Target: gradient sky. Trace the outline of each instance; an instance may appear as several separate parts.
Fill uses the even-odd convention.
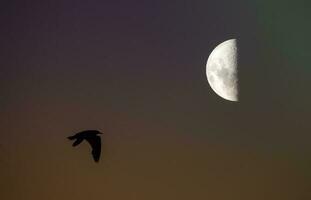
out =
[[[0,66],[0,126],[1,130],[0,153],[0,199],[10,200],[65,199],[153,200],[190,199],[231,200],[290,200],[311,199],[310,187],[311,183],[311,95],[310,4],[303,1],[259,0],[199,0],[195,1],[173,0],[169,1],[81,0],[52,1],[40,0],[23,1],[5,0],[0,5],[0,49],[1,53]],[[241,93],[241,102],[235,103],[223,100],[212,91],[206,79],[205,66],[209,54],[219,43],[232,38],[239,40]],[[102,158],[98,165],[93,162],[86,143],[73,150],[66,136],[85,129],[98,129],[104,132]]]

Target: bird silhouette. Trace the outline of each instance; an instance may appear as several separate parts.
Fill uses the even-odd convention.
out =
[[[70,140],[75,140],[72,146],[76,146],[78,145],[84,140],[88,141],[92,149],[92,153],[94,161],[97,162],[98,162],[100,157],[101,151],[101,140],[100,136],[97,135],[102,133],[96,130],[86,130],[81,132],[75,134],[75,135],[67,137]]]

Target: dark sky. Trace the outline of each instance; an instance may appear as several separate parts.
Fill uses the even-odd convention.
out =
[[[0,93],[0,126],[1,130],[0,153],[0,199],[12,200],[61,199],[104,199],[115,200],[124,199],[143,200],[162,199],[265,200],[310,199],[311,171],[311,125],[310,121],[311,109],[310,13],[308,4],[302,1],[236,0],[159,1],[92,0],[88,1],[76,0],[57,1],[35,0],[25,1],[3,0],[0,7]],[[206,79],[205,66],[209,54],[220,42],[236,37],[239,41],[241,102],[235,103],[223,100],[212,91]],[[65,137],[85,129],[98,129],[104,132],[102,158],[99,164],[93,163],[87,143],[73,150]]]

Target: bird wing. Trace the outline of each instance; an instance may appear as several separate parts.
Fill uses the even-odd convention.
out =
[[[95,136],[93,137],[89,137],[85,139],[88,141],[92,148],[92,154],[95,162],[98,162],[100,157],[101,151],[101,138],[99,136]]]

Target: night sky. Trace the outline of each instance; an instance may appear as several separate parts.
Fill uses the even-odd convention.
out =
[[[28,1],[2,0],[0,7],[0,126],[1,130],[0,151],[0,199],[9,200],[68,200],[102,199],[115,200],[180,200],[199,199],[222,200],[294,200],[311,199],[310,187],[311,183],[311,50],[311,21],[310,4],[305,1],[275,0],[193,0],[159,0],[155,1],[137,0],[69,0],[63,1],[32,0]],[[216,95],[207,82],[205,68],[208,56],[219,43],[235,37],[239,41],[241,102],[236,103],[225,100]],[[85,143],[74,149],[66,137],[84,129],[97,129],[104,132],[102,156],[98,164],[92,161],[89,144]]]

